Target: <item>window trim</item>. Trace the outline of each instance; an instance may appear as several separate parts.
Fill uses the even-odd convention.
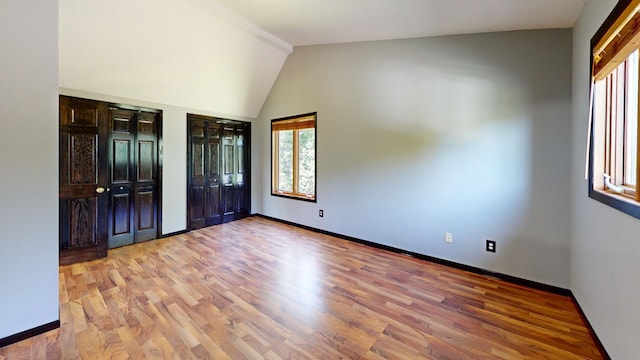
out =
[[[271,195],[273,196],[309,202],[317,203],[317,162],[318,158],[317,149],[317,111],[308,113],[284,117],[271,120],[271,125],[269,130],[271,141]],[[276,190],[276,177],[278,174],[276,160],[274,151],[276,143],[274,133],[274,124],[279,122],[284,123],[288,121],[292,121],[299,119],[309,118],[313,116],[313,125],[315,141],[314,142],[314,152],[315,156],[314,167],[314,194],[312,198],[304,194],[282,192]],[[290,126],[292,130],[309,129],[312,127],[298,127],[294,125]],[[294,190],[295,188],[295,182],[298,180],[294,174]],[[298,158],[299,154],[295,152],[293,157]],[[294,169],[297,168],[295,164],[299,161],[294,161]],[[294,135],[294,142],[297,143],[298,141]],[[304,123],[310,120],[304,121],[302,122]]]
[[[599,57],[594,56],[594,52],[604,50],[609,46],[614,33],[621,28],[621,24],[624,24],[625,18],[629,17],[631,6],[629,6],[638,0],[620,0],[591,40],[590,63],[590,84],[594,85],[595,77],[610,72],[602,69],[608,66],[610,67],[612,62],[616,60],[616,54],[609,53]],[[588,130],[591,135],[589,141],[588,185],[588,196],[593,199],[636,218],[640,219],[640,202],[627,196],[617,194],[600,189],[594,188],[594,155],[595,131],[595,121],[591,121],[590,127]],[[590,112],[594,114],[595,102],[592,102]],[[601,59],[607,60],[602,64],[596,64],[596,60],[600,61]],[[640,162],[636,166],[636,171],[640,174]],[[623,54],[629,51],[626,49],[619,52]],[[634,36],[639,36],[640,32]]]

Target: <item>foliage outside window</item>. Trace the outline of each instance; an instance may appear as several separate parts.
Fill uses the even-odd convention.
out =
[[[637,165],[638,153],[638,114],[640,71],[639,51],[640,45],[640,0],[621,0],[592,40],[592,114],[589,173],[589,193],[591,197],[640,219],[640,192],[636,191],[639,169]]]
[[[316,200],[316,113],[312,113],[273,120],[271,124],[272,140],[272,194],[275,195],[295,198],[312,201]]]

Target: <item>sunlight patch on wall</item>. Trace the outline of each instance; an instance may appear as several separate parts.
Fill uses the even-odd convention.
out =
[[[368,83],[366,89],[368,98],[366,102],[377,119],[387,123],[391,126],[404,125],[420,126],[424,130],[451,137],[472,137],[479,126],[496,121],[509,121],[512,117],[526,113],[525,100],[527,95],[519,82],[489,68],[449,67],[426,64],[402,64],[386,62],[377,62],[372,66],[368,67],[364,77]]]
[[[403,174],[397,179],[407,179],[417,191],[414,197],[403,198],[396,211],[405,212],[410,219],[415,209],[421,209],[422,215],[431,222],[448,221],[452,218],[465,219],[465,227],[476,228],[479,233],[486,230],[486,224],[503,223],[502,231],[517,231],[528,208],[532,175],[532,126],[530,98],[525,85],[517,78],[510,78],[508,72],[493,71],[492,67],[444,65],[376,62],[366,70],[365,103],[370,104],[362,147],[366,143],[385,142],[385,151],[376,158],[384,163],[365,164],[378,169],[385,168],[391,174]],[[375,171],[359,168],[353,175]],[[383,194],[379,201],[397,202],[394,198],[385,199]],[[372,179],[361,179],[371,184]],[[425,203],[438,205],[425,207]]]

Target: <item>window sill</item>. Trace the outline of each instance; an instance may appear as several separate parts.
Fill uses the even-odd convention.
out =
[[[271,195],[273,196],[291,199],[295,200],[299,200],[303,201],[316,203],[316,199],[315,197],[301,196],[291,194],[275,192],[272,192]]]
[[[628,197],[607,191],[592,188],[589,192],[589,197],[611,207],[636,218],[640,219],[640,204],[634,200]]]

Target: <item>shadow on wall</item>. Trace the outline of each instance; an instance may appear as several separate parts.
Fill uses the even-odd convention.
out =
[[[410,198],[393,196],[385,200],[406,217],[414,219],[418,208],[421,218],[432,224],[448,224],[447,229],[455,229],[458,236],[476,240],[480,248],[485,238],[496,238],[500,243],[500,253],[494,256],[478,256],[478,249],[467,247],[469,260],[476,261],[480,258],[486,268],[509,269],[509,273],[527,276],[534,268],[540,278],[553,279],[559,267],[540,267],[540,259],[549,259],[556,264],[568,263],[568,228],[557,212],[569,213],[568,205],[557,202],[568,192],[568,159],[567,137],[570,133],[568,107],[568,81],[558,84],[567,74],[556,74],[540,67],[545,56],[524,53],[510,58],[494,56],[500,52],[475,48],[468,42],[459,48],[447,50],[456,60],[433,57],[419,63],[373,61],[364,70],[362,80],[368,83],[362,95],[362,109],[366,109],[367,126],[361,126],[358,138],[363,145],[354,149],[367,148],[369,155],[361,154],[360,158],[376,159],[373,163],[365,164],[397,174],[398,184],[414,184]],[[365,144],[382,143],[384,138],[389,146],[369,148]],[[566,234],[567,238],[558,238],[559,234]],[[439,234],[446,230],[440,229],[434,233]]]
[[[348,179],[349,197],[356,203],[366,203],[371,196],[371,187],[380,189],[375,201],[393,209],[394,214],[414,218],[416,209],[420,209],[422,218],[435,223],[463,218],[466,227],[484,234],[483,224],[500,218],[507,228],[517,229],[522,217],[521,204],[526,198],[531,179],[531,125],[530,92],[526,85],[491,66],[431,62],[416,64],[375,60],[362,67],[360,78],[367,85],[349,90],[347,83],[337,87],[342,91],[319,94],[319,98],[330,99],[332,110],[325,110],[320,116],[332,118],[320,126],[319,142],[323,131],[331,135],[331,171],[322,173],[325,182],[335,174]],[[411,192],[398,196],[400,187]],[[373,207],[362,211],[379,211]],[[352,104],[339,104],[347,100]],[[484,218],[490,213],[492,219]]]

